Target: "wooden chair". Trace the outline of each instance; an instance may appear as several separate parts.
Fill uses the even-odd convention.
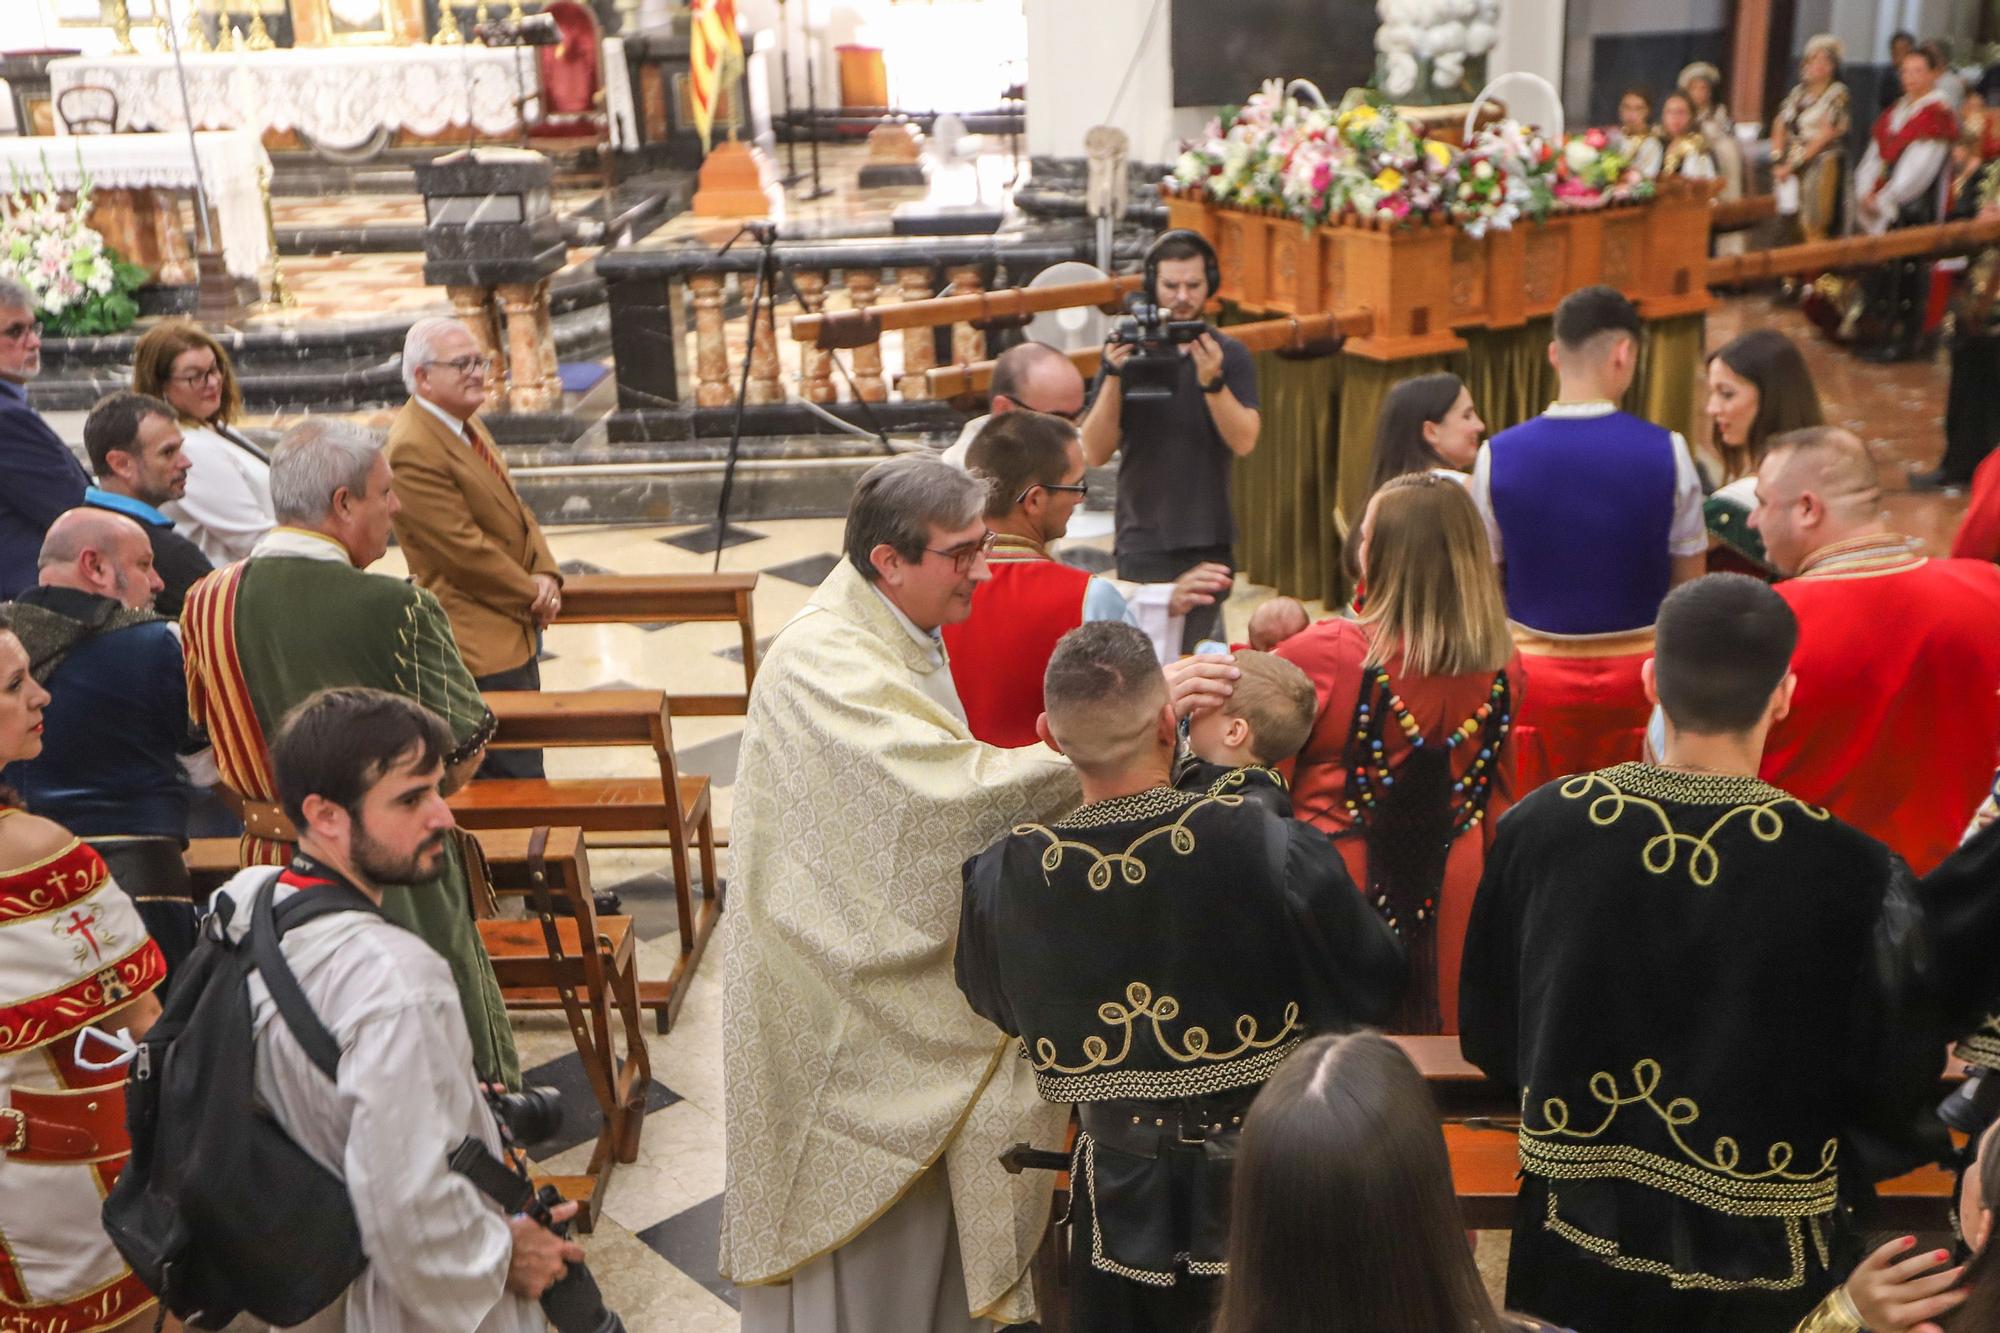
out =
[[[524,97],[521,115],[530,144],[549,154],[594,154],[597,169],[593,177],[605,192],[607,210],[617,180],[604,72],[603,33],[597,16],[589,6],[574,0],[550,0],[543,11],[555,22],[560,41],[535,48],[537,84],[536,117],[528,119]]]
[[[651,1074],[649,1055],[641,1025],[635,955],[637,936],[630,917],[596,914],[581,830],[574,827],[488,830],[475,835],[488,883],[497,896],[525,898],[531,916],[480,920],[477,924],[509,1011],[563,1010],[604,1121],[584,1176],[588,1186],[577,1193],[581,1215],[597,1213],[614,1164],[636,1160]],[[615,1003],[624,1032],[622,1060],[613,1047],[611,1010]]]
[[[56,111],[70,134],[112,134],[117,132],[119,102],[112,89],[96,85],[78,85],[66,89],[56,97]]]
[[[667,695],[658,690],[626,691],[494,691],[483,696],[499,722],[491,745],[497,748],[644,747],[655,753],[658,776],[581,779],[490,779],[473,781],[452,796],[450,804],[461,825],[475,829],[502,829],[551,824],[578,825],[600,846],[652,845],[663,834],[668,844],[678,913],[680,955],[667,981],[639,983],[640,1006],[655,1011],[660,1032],[669,1030],[722,909],[724,890],[717,872],[709,779],[677,772]],[[698,852],[700,872],[699,904],[688,853],[691,846]]]
[[[758,652],[752,601],[758,577],[757,572],[673,575],[580,575],[565,580],[562,605],[556,624],[694,622],[735,622],[740,628],[745,684],[743,694],[711,695],[672,695],[668,701],[673,713],[679,717],[744,715],[757,668]]]

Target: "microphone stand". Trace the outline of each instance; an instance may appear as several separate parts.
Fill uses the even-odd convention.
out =
[[[814,201],[831,195],[834,191],[822,184],[818,135],[818,120],[819,110],[816,93],[816,52],[813,47],[806,0],[800,0],[801,30],[806,42],[806,75],[807,79],[809,151],[813,189],[800,197],[804,201]]]
[[[798,127],[794,121],[795,108],[790,83],[790,64],[789,59],[792,36],[785,12],[785,0],[778,0],[782,41],[780,49],[782,90],[784,95],[784,114],[781,122],[787,126],[786,151],[786,174],[780,184],[788,189],[803,178],[798,170],[796,146]]]

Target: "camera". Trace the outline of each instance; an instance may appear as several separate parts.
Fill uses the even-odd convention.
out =
[[[553,1136],[563,1121],[558,1092],[541,1086],[516,1093],[485,1093],[501,1129],[501,1139],[514,1165],[500,1159],[475,1136],[464,1137],[448,1156],[448,1168],[468,1180],[509,1215],[525,1215],[559,1237],[568,1238],[570,1222],[555,1222],[551,1213],[565,1201],[553,1185],[535,1188],[515,1148],[518,1141],[537,1142]],[[584,1263],[571,1263],[565,1276],[546,1290],[539,1301],[549,1324],[560,1333],[625,1333],[621,1317],[606,1308],[594,1278]]]
[[[561,42],[561,34],[554,17],[545,14],[523,16],[520,20],[495,20],[474,26],[469,38],[488,47],[553,46]]]
[[[1170,320],[1164,308],[1142,297],[1133,301],[1128,314],[1114,323],[1110,332],[1110,342],[1135,348],[1120,370],[1123,397],[1126,401],[1157,400],[1173,397],[1184,356],[1179,348],[1198,339],[1209,329],[1204,320]]]

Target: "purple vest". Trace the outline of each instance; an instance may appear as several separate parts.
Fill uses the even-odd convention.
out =
[[[1671,431],[1621,412],[1586,418],[1541,416],[1495,435],[1489,443],[1489,497],[1501,538],[1508,612],[1513,620],[1534,630],[1567,635],[1611,633],[1651,627],[1671,582],[1670,532],[1675,511],[1676,461]]]

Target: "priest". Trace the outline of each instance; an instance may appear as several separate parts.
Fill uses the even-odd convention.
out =
[[[1120,623],[1092,623],[1064,635],[1047,665],[1041,735],[1076,764],[1086,804],[1053,823],[1025,822],[965,865],[957,982],[974,1009],[1014,1038],[1043,1098],[1059,1107],[1076,1102],[1081,1123],[1071,1175],[1071,1319],[1094,1333],[1194,1333],[1207,1325],[1225,1266],[1230,1175],[1244,1116],[1262,1083],[1307,1035],[1381,1021],[1393,1011],[1406,979],[1403,945],[1355,888],[1326,835],[1224,782],[1204,794],[1171,784],[1179,728],[1165,679],[1142,632]]]
[[[1643,686],[1666,713],[1666,747],[1660,763],[1628,763],[1547,784],[1502,819],[1474,905],[1461,972],[1461,1044],[1468,1059],[1521,1095],[1521,1184],[1508,1269],[1507,1306],[1581,1333],[1682,1333],[1690,1329],[1791,1329],[1860,1257],[1841,1201],[1948,1148],[1934,1110],[1940,1028],[1922,967],[1927,951],[1911,871],[1891,850],[1818,807],[1755,777],[1766,734],[1791,706],[1797,622],[1777,592],[1750,576],[1718,573],[1676,590],[1663,602]]]
[[[2000,569],[1986,561],[1926,558],[1915,540],[1887,526],[1877,466],[1863,441],[1839,427],[1813,427],[1773,437],[1759,470],[1751,526],[1762,536],[1771,562],[1788,577],[1776,587],[1798,619],[1797,694],[1789,715],[1774,724],[1760,769],[1762,778],[1832,812],[1894,848],[1921,875],[1949,856],[1988,789],[2000,749]]]
[[[980,481],[932,457],[911,455],[878,464],[857,483],[847,521],[842,561],[771,644],[754,687],[738,765],[732,906],[722,928],[727,1181],[722,1214],[721,1271],[741,1288],[745,1332],[823,1328],[969,1332],[1034,1316],[1027,1270],[1047,1224],[1052,1181],[1004,1173],[996,1158],[1015,1142],[1060,1143],[1066,1110],[1038,1101],[1028,1065],[1010,1055],[1004,1034],[969,1008],[952,980],[962,862],[1018,822],[1050,820],[1076,805],[1079,787],[1071,767],[1048,750],[996,750],[968,731],[938,629],[966,617],[990,547]],[[1223,693],[1234,666],[1216,660],[1183,669],[1182,695]]]

